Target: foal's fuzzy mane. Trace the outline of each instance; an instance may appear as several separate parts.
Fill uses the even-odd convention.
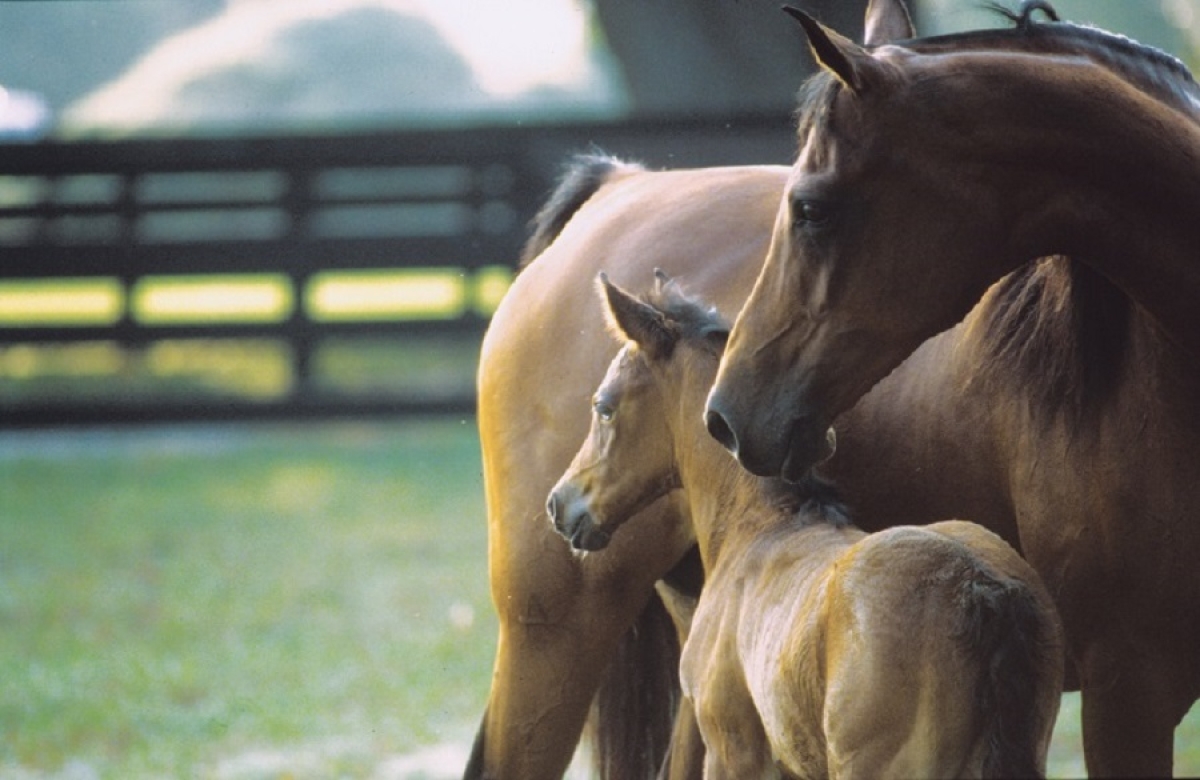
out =
[[[693,295],[687,294],[675,280],[669,280],[655,285],[651,291],[641,297],[644,302],[658,310],[676,329],[680,340],[690,341],[704,338],[713,333],[730,331],[730,324],[720,313],[715,306]]]
[[[754,477],[765,501],[782,513],[791,516],[797,524],[804,525],[819,523],[842,527],[852,524],[850,512],[841,499],[834,484],[810,471],[800,483],[789,483],[777,477],[773,478]],[[688,294],[675,280],[661,281],[650,292],[639,297],[643,302],[655,308],[674,329],[678,341],[695,344],[704,349],[709,349],[714,342],[709,338],[716,333],[728,333],[730,324],[713,305],[697,296]]]
[[[715,306],[699,297],[686,293],[677,282],[656,271],[656,282],[649,292],[637,294],[637,299],[657,311],[670,331],[675,342],[686,341],[704,344],[710,335],[729,332],[730,324],[720,313]],[[608,331],[619,341],[626,341],[627,337],[609,309],[605,307],[605,318]],[[669,357],[674,348],[672,344],[664,356]],[[603,281],[598,279],[597,284],[602,285]]]

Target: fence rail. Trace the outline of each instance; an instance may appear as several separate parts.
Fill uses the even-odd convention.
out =
[[[364,392],[331,392],[314,377],[315,354],[329,340],[367,338],[404,344],[454,339],[473,349],[525,239],[526,227],[569,153],[598,148],[663,167],[789,161],[794,145],[789,118],[757,116],[728,121],[683,120],[366,133],[316,137],[238,138],[0,145],[0,383],[18,390],[0,390],[0,426],[471,411],[475,393],[470,379],[416,392],[376,387]],[[240,342],[270,342],[284,352],[288,376],[268,393],[164,394],[118,390],[98,397],[49,392],[35,382],[20,390],[29,356],[46,347],[99,344],[110,350],[144,350],[161,343]]]

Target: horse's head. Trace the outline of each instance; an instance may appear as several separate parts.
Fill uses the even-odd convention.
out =
[[[753,473],[797,480],[831,451],[826,433],[833,421],[928,338],[958,322],[994,280],[1016,263],[1003,228],[1006,215],[996,208],[980,170],[964,164],[960,153],[968,135],[985,132],[971,115],[952,115],[926,97],[931,80],[957,78],[933,56],[912,45],[883,45],[880,32],[903,30],[900,0],[878,0],[871,5],[877,20],[864,49],[794,10],[823,69],[805,87],[800,116],[800,151],[783,195],[766,261],[751,295],[737,319],[705,415],[710,432]]]
[[[679,426],[678,410],[690,407],[693,422],[685,436],[697,429],[705,392],[715,372],[728,327],[714,310],[684,297],[664,274],[657,272],[656,289],[645,299],[636,298],[600,276],[600,287],[613,333],[624,342],[593,397],[593,413],[589,434],[567,470],[548,496],[547,511],[557,530],[578,550],[593,551],[605,548],[615,530],[637,512],[680,485],[676,430]],[[680,396],[686,386],[694,396],[686,407]],[[699,380],[689,375],[697,370],[705,372]]]

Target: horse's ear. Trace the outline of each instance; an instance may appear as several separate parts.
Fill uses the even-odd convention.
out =
[[[654,307],[638,299],[609,281],[607,275],[602,272],[599,276],[599,284],[606,303],[606,318],[611,328],[619,335],[635,343],[653,358],[669,354],[676,341],[676,334],[662,313]]]
[[[915,37],[915,32],[911,17],[903,0],[870,0],[866,11],[864,40],[865,46],[876,46]]]
[[[831,72],[855,94],[863,94],[882,78],[882,67],[869,52],[840,34],[822,25],[804,11],[790,6],[784,6],[783,10],[800,23],[805,32],[813,54],[820,65]]]

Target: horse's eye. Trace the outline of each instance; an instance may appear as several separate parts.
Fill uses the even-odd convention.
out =
[[[611,422],[615,415],[615,409],[610,405],[602,401],[598,401],[593,404],[594,412],[599,420],[606,423]]]
[[[806,223],[811,226],[818,226],[828,222],[831,215],[831,209],[827,204],[813,200],[796,200],[794,208],[794,215],[797,222]]]

